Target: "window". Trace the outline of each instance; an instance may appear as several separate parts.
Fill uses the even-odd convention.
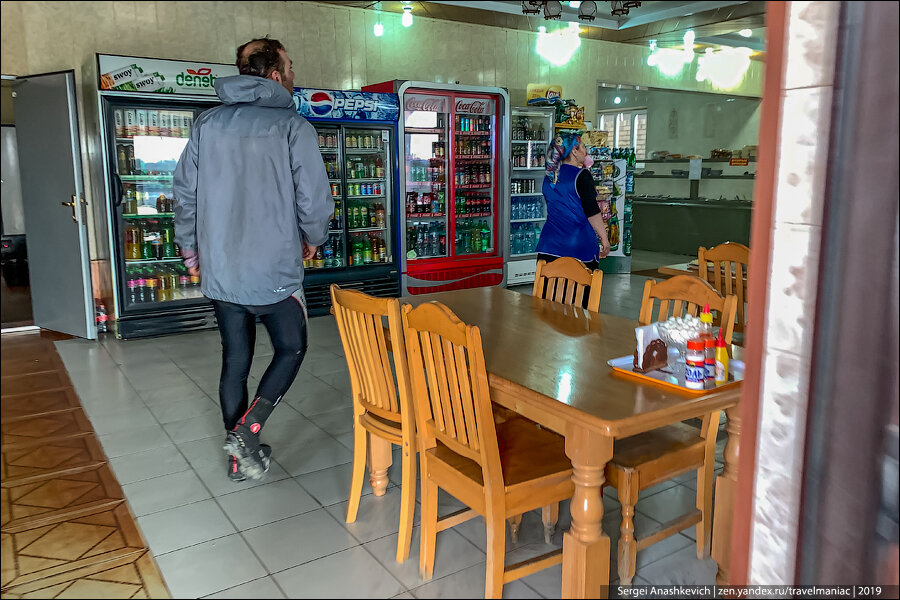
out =
[[[637,160],[646,160],[646,139],[647,113],[646,109],[640,109],[618,112],[602,112],[598,114],[598,129],[608,133],[608,147],[634,147]]]

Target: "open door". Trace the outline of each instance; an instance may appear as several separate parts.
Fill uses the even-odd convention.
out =
[[[18,150],[29,264],[34,324],[39,327],[80,337],[94,339],[96,334],[85,211],[83,176],[79,138],[74,71],[22,77],[15,88],[14,97]]]

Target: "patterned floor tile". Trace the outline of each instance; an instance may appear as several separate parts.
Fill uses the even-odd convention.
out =
[[[2,395],[5,401],[7,396],[13,396],[23,394],[30,394],[43,391],[63,388],[68,387],[70,383],[64,371],[49,371],[35,374],[14,375],[2,376],[0,383],[0,389],[2,389]]]
[[[44,443],[38,443],[28,446],[21,446],[3,450],[0,454],[0,469],[4,486],[17,485],[31,481],[53,478],[61,472],[70,472],[95,468],[106,462],[105,457],[99,444],[93,434],[85,434],[80,437],[63,438]]]
[[[4,423],[15,418],[29,416],[74,408],[80,406],[79,401],[72,388],[61,389],[11,397],[4,397],[0,409],[0,413]]]
[[[5,419],[0,427],[0,443],[4,450],[46,441],[51,438],[61,438],[93,431],[92,426],[80,407],[49,413]]]

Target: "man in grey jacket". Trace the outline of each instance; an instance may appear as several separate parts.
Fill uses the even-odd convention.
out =
[[[223,361],[219,391],[226,434],[225,450],[228,456],[228,475],[232,480],[261,479],[268,468],[271,450],[258,438],[263,424],[294,381],[307,349],[306,309],[302,290],[303,260],[314,258],[317,247],[325,242],[334,205],[315,129],[295,111],[292,94],[294,76],[290,59],[279,41],[259,38],[241,46],[236,54],[240,75],[216,79],[214,88],[223,104],[199,115],[174,175],[176,237],[190,273],[201,275],[201,290],[213,303],[222,341]],[[249,407],[247,381],[254,350],[257,315],[266,328],[274,348],[272,360]]]

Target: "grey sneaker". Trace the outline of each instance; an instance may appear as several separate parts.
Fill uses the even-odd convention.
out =
[[[228,476],[232,481],[239,482],[245,481],[247,478],[240,468],[238,461],[234,455],[228,455]],[[268,471],[270,464],[270,459],[272,451],[271,446],[264,444],[260,444],[260,458],[263,465],[264,473]]]

